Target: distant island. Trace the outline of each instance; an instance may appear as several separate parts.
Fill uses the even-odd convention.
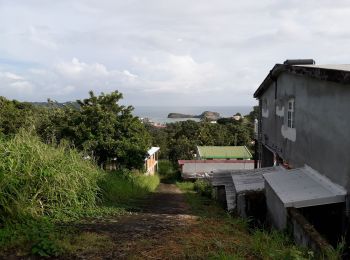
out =
[[[168,114],[168,118],[191,118],[208,119],[214,121],[218,120],[220,118],[220,114],[216,112],[209,111],[205,111],[199,115],[193,115],[177,113],[170,113]]]

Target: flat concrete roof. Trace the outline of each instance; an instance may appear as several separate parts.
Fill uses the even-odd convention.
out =
[[[281,200],[285,207],[293,207],[298,208],[344,202],[345,200],[346,190],[342,187],[332,182],[327,178],[308,166],[296,169],[273,172],[263,174],[264,177],[267,183]]]
[[[259,191],[264,189],[264,182],[263,173],[281,171],[284,169],[281,167],[268,167],[264,168],[261,168],[249,170],[236,171],[236,172],[231,174],[231,177],[235,187],[235,189],[237,193],[253,191]]]

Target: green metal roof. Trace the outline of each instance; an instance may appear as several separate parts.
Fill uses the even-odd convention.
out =
[[[249,151],[246,146],[197,146],[198,151],[200,159],[251,159],[252,157],[251,153]]]

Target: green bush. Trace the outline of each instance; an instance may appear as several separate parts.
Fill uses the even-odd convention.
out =
[[[162,180],[170,182],[174,182],[181,179],[181,172],[180,174],[179,170],[175,169],[174,165],[168,160],[160,160],[158,163],[158,173],[162,179]]]
[[[212,193],[212,187],[208,181],[204,179],[197,179],[194,184],[194,190],[196,191],[200,194],[204,196],[211,197]]]
[[[82,159],[81,155],[76,151],[64,145],[54,147],[45,144],[40,141],[38,137],[34,136],[26,132],[22,131],[13,138],[6,140],[4,139],[0,140],[0,220],[4,221],[8,219],[16,219],[29,216],[33,217],[49,215],[59,210],[63,210],[69,208],[93,207],[97,202],[100,191],[98,185],[98,180],[102,177],[102,172],[92,163]]]
[[[8,222],[4,227],[0,229],[0,245],[1,251],[5,251],[9,249],[22,249],[22,251],[27,251],[37,255],[44,256],[54,255],[55,256],[59,255],[62,251],[62,247],[60,245],[59,236],[60,236],[58,231],[54,224],[46,218],[41,217],[37,219],[31,218],[26,219],[21,222]]]

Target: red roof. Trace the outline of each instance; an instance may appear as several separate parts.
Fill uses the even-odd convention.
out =
[[[186,163],[254,163],[254,160],[228,160],[220,159],[217,159],[213,160],[178,160],[178,164],[181,165],[185,164]]]

